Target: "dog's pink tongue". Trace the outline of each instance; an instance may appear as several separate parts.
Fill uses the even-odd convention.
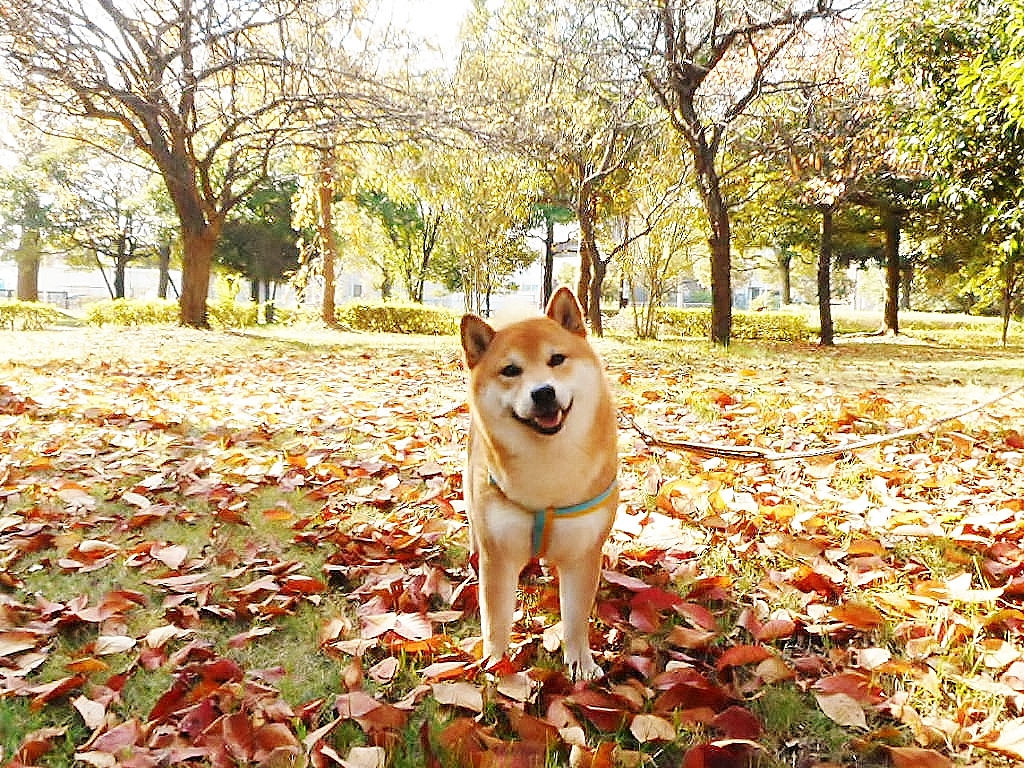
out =
[[[536,415],[535,418],[536,423],[542,428],[547,429],[556,427],[561,423],[562,417],[562,413],[560,410],[550,414]]]

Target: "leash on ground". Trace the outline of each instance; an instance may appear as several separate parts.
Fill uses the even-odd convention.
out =
[[[953,414],[932,420],[922,425],[850,443],[825,448],[779,453],[770,449],[752,446],[736,446],[664,439],[651,434],[638,425],[631,415],[627,415],[630,425],[648,445],[681,450],[705,457],[713,457],[743,461],[755,461],[774,462],[830,456],[862,450],[896,440],[915,436],[933,431],[944,423],[952,421],[989,407],[1024,390],[1024,383],[985,401]]]

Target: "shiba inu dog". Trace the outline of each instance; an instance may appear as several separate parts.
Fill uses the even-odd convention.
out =
[[[564,636],[564,659],[572,679],[592,679],[602,676],[589,648],[589,620],[600,576],[603,546],[612,525],[618,501],[617,417],[601,361],[587,340],[580,307],[570,289],[562,287],[552,296],[544,316],[529,318],[496,330],[482,318],[467,313],[461,320],[461,339],[468,376],[471,425],[464,489],[469,518],[471,550],[479,555],[480,600],[484,660],[498,661],[508,651],[520,572],[531,559],[538,556],[557,571]]]

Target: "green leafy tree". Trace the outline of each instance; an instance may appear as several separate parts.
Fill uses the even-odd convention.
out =
[[[270,179],[246,199],[244,204],[236,209],[236,215],[226,223],[217,250],[217,260],[223,265],[247,278],[251,283],[253,301],[271,302],[274,298],[272,287],[286,279],[298,266],[298,234],[292,227],[292,202],[296,189],[295,181]]]
[[[1024,93],[1019,63],[1024,57],[1024,13],[1017,3],[962,0],[952,3],[908,3],[877,5],[869,17],[864,53],[880,83],[888,87],[894,115],[902,121],[904,151],[932,170],[936,182],[934,197],[951,215],[979,221],[990,245],[981,258],[973,258],[963,265],[974,291],[993,293],[1003,315],[1003,340],[1005,344],[1010,319],[1020,302],[1024,240],[1024,140],[1018,100]]]

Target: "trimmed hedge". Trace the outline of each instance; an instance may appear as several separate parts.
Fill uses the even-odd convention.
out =
[[[387,303],[377,302],[352,302],[336,309],[336,316],[339,323],[353,330],[364,331],[435,335],[451,335],[456,333],[461,316],[448,309],[416,304]]]
[[[63,316],[58,310],[51,305],[39,302],[30,302],[17,300],[9,301],[0,301],[0,327],[14,331],[19,322],[21,330],[40,330],[61,320]]]
[[[765,311],[761,312],[735,311],[732,314],[732,329],[731,338],[737,340],[802,341],[807,339],[812,335],[806,317],[799,313]],[[711,323],[711,308],[691,308],[687,309],[661,308],[658,312],[658,321],[672,332],[685,337],[704,338],[710,337]]]
[[[180,317],[178,304],[172,300],[164,299],[126,299],[122,298],[97,301],[86,305],[84,319],[87,324],[101,326],[107,325],[124,326],[134,326],[160,324],[176,324]]]
[[[173,300],[155,299],[116,299],[94,302],[86,307],[85,322],[92,325],[138,326],[142,325],[177,324],[180,318],[179,304]],[[223,328],[243,328],[257,325],[265,318],[267,305],[229,300],[225,301],[208,302],[207,308],[208,320],[212,326]],[[314,316],[308,310],[276,307],[273,312],[275,324],[288,325],[305,320],[311,320]]]

